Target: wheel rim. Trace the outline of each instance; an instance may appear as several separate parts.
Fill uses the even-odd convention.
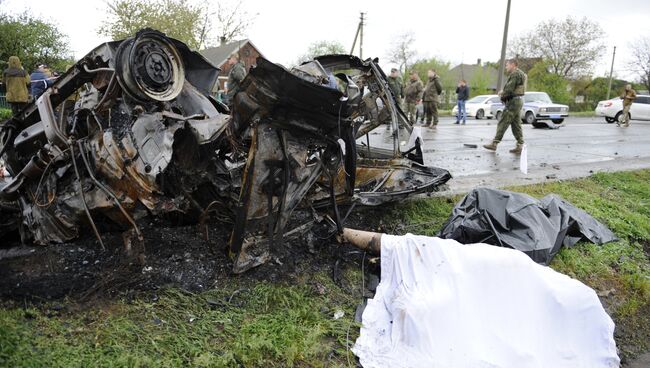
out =
[[[532,124],[535,122],[534,115],[533,117],[532,113],[528,112],[527,114],[526,112],[526,119],[527,123]]]

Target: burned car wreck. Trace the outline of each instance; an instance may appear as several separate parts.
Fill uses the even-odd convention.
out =
[[[0,152],[12,177],[0,187],[3,213],[0,236],[17,227],[22,241],[43,244],[67,242],[92,231],[102,245],[102,235],[95,223],[99,221],[115,223],[141,239],[138,220],[148,216],[181,215],[186,221],[203,222],[208,217],[232,228],[228,247],[237,273],[267,261],[274,243],[308,229],[319,219],[326,218],[341,232],[344,218],[338,207],[343,204],[376,206],[415,194],[433,191],[450,179],[448,170],[423,166],[421,142],[393,98],[377,60],[364,60],[348,55],[324,55],[290,70],[259,57],[233,101],[232,111],[209,95],[220,71],[195,51],[155,30],[145,29],[129,39],[102,44],[86,55],[56,81],[40,98],[0,125]],[[392,126],[393,149],[381,149],[364,144],[364,136],[383,123]],[[294,210],[309,211],[314,219],[300,224],[291,221]]]

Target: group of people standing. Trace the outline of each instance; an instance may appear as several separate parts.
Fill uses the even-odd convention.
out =
[[[413,125],[416,121],[417,111],[417,104],[422,101],[424,110],[425,122],[424,127],[436,128],[439,120],[438,111],[439,98],[442,88],[439,77],[433,69],[427,70],[428,80],[424,86],[416,71],[411,71],[408,83],[403,88],[397,69],[393,68],[387,80],[392,93],[400,106],[405,98],[405,109],[409,120]],[[490,144],[484,145],[485,149],[495,151],[507,129],[511,128],[517,142],[516,146],[510,153],[521,154],[524,143],[520,114],[523,103],[522,99],[525,92],[527,77],[525,73],[518,68],[518,63],[516,59],[506,60],[506,69],[508,76],[503,90],[498,93],[505,106],[504,111],[498,123],[496,135]],[[456,89],[457,96],[458,112],[455,124],[466,124],[466,115],[465,102],[469,99],[470,91],[465,80],[460,80]]]
[[[433,69],[428,70],[428,80],[426,85],[423,84],[416,71],[411,71],[409,81],[403,88],[397,69],[393,68],[388,79],[389,86],[393,94],[400,105],[402,104],[402,98],[404,98],[407,115],[412,124],[415,123],[417,112],[417,105],[422,101],[423,105],[425,125],[423,126],[435,128],[439,121],[438,107],[439,105],[439,97],[442,92],[442,87],[439,77]]]
[[[37,99],[48,87],[52,85],[56,77],[48,70],[46,65],[41,64],[30,75],[23,69],[20,59],[16,56],[10,56],[8,62],[8,68],[4,70],[2,80],[6,90],[6,100],[11,107],[13,115],[20,111],[30,102],[31,98]]]

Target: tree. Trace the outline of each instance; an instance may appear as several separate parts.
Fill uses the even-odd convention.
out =
[[[345,54],[346,52],[343,45],[337,41],[331,41],[324,40],[320,41],[317,41],[310,44],[306,53],[299,57],[295,65],[299,65],[302,63],[313,59],[318,56],[332,54]]]
[[[553,102],[567,104],[571,102],[571,96],[568,90],[568,81],[557,74],[549,73],[549,68],[552,68],[552,64],[546,60],[535,64],[528,74],[527,90],[532,91],[539,91],[546,92],[551,98]]]
[[[68,44],[67,36],[60,32],[57,25],[37,18],[26,12],[16,16],[0,14],[0,60],[6,63],[9,57],[14,55],[19,57],[24,68],[29,71],[35,69],[38,63],[45,63],[53,69],[63,71],[66,64],[70,64],[72,59]]]
[[[642,37],[630,44],[631,54],[631,60],[628,64],[629,68],[639,76],[639,80],[649,92],[650,90],[650,37]]]
[[[531,58],[540,57],[547,61],[549,72],[564,78],[577,78],[581,76],[590,74],[603,49],[602,43],[603,31],[599,24],[584,18],[577,20],[569,16],[562,21],[550,20],[539,23],[533,31],[518,37],[511,41],[509,48],[509,53],[511,57],[517,56],[525,58]]]
[[[590,81],[592,82],[585,88],[585,92],[587,101],[593,104],[606,99],[609,81],[609,77],[597,77]],[[628,82],[620,79],[614,78],[612,81],[610,97],[617,97],[624,87]]]
[[[217,7],[216,18],[217,22],[216,27],[217,32],[220,41],[227,42],[234,40],[235,38],[244,36],[247,29],[253,22],[256,15],[251,15],[243,9],[243,1],[240,0],[235,3],[223,1],[217,2]]]
[[[188,0],[107,0],[107,7],[108,19],[104,21],[98,30],[99,34],[108,36],[116,40],[132,36],[140,29],[148,27],[158,30],[173,38],[178,39],[194,49],[202,49],[211,45],[216,39],[210,36],[216,32],[219,41],[230,42],[236,37],[243,36],[246,30],[253,21],[253,17],[242,9],[242,0],[235,3],[219,2],[215,12],[211,11],[209,1],[202,5],[194,5]]]
[[[396,36],[393,40],[392,45],[386,56],[389,62],[397,64],[402,75],[405,75],[409,66],[416,55],[416,51],[412,48],[415,38],[413,32],[407,32]]]
[[[108,19],[104,20],[98,31],[99,34],[108,36],[116,40],[132,37],[138,30],[148,27],[161,31],[168,36],[179,40],[185,43],[191,48],[197,49],[202,46],[201,33],[204,27],[203,23],[210,19],[203,14],[203,8],[190,4],[188,0],[109,0],[107,4]]]
[[[488,88],[490,83],[489,76],[484,67],[479,66],[476,70],[471,79],[468,83],[469,86],[472,90],[472,95],[480,95],[487,94],[491,93]]]

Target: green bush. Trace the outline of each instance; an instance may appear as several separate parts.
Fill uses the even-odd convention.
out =
[[[8,119],[11,118],[12,114],[11,110],[10,109],[0,108],[0,120]]]

